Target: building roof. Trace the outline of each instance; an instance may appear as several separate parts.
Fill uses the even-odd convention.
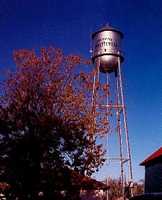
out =
[[[90,189],[94,190],[103,189],[105,190],[109,188],[107,185],[102,182],[100,182],[87,176],[80,175],[80,174],[74,171],[69,172],[71,173],[72,182],[73,184],[71,185],[75,188],[89,189],[92,190]]]
[[[139,164],[144,166],[147,165],[153,162],[158,160],[158,159],[162,157],[162,147],[160,148],[156,151],[153,153],[142,162]]]
[[[50,176],[50,180],[59,180],[57,181],[58,182],[54,181],[54,188],[57,190],[81,190],[79,189],[88,190],[98,190],[102,189],[105,190],[109,189],[109,186],[108,186],[104,183],[91,178],[92,177],[85,176],[80,174],[74,170],[67,168],[69,167],[65,167],[61,169],[60,168],[58,172],[53,170],[51,171]],[[44,175],[44,176],[48,176],[49,172],[48,170]]]

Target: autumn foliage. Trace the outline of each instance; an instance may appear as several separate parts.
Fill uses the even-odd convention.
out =
[[[104,151],[101,145],[96,143],[97,137],[101,137],[106,134],[108,125],[107,118],[108,113],[103,114],[99,119],[98,113],[101,108],[99,102],[101,103],[104,96],[108,89],[107,85],[102,86],[96,83],[96,91],[102,93],[99,98],[95,92],[95,103],[98,104],[98,112],[94,107],[94,102],[92,102],[92,95],[94,70],[88,73],[81,72],[78,66],[86,66],[90,67],[90,62],[78,56],[71,55],[65,56],[61,50],[52,47],[50,48],[42,48],[38,54],[32,50],[20,50],[14,52],[14,60],[16,64],[16,70],[8,75],[7,79],[1,84],[0,103],[0,148],[1,152],[0,169],[0,176],[1,180],[9,183],[16,193],[13,195],[18,195],[25,199],[26,198],[38,194],[40,190],[47,188],[51,183],[54,187],[60,185],[58,175],[56,180],[55,174],[59,175],[59,170],[67,167],[82,174],[90,175],[102,165],[104,161]],[[53,191],[48,191],[49,195]]]

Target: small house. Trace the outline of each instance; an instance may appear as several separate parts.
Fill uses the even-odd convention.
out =
[[[162,147],[160,148],[145,159],[140,165],[145,167],[145,185],[144,194],[135,196],[130,199],[131,200],[162,200]]]
[[[158,193],[162,192],[162,147],[160,148],[149,156],[149,157],[144,160],[140,165],[145,166],[145,193]]]

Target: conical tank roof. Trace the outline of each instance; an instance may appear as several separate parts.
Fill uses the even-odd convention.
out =
[[[103,26],[98,30],[92,34],[92,38],[94,38],[96,34],[100,33],[98,32],[107,31],[113,31],[119,33],[121,36],[122,39],[123,37],[124,36],[122,32],[117,29],[113,27],[108,24],[106,24]]]

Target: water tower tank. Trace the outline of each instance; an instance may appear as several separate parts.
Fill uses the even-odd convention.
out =
[[[92,45],[93,43],[92,50],[92,60],[94,64],[97,61],[99,61],[99,67],[101,72],[105,73],[109,73],[115,71],[116,71],[118,64],[118,58],[120,58],[121,63],[123,60],[123,56],[121,50],[121,39],[123,38],[123,34],[118,30],[108,25],[107,25],[105,26],[104,26],[100,29],[92,34]]]

